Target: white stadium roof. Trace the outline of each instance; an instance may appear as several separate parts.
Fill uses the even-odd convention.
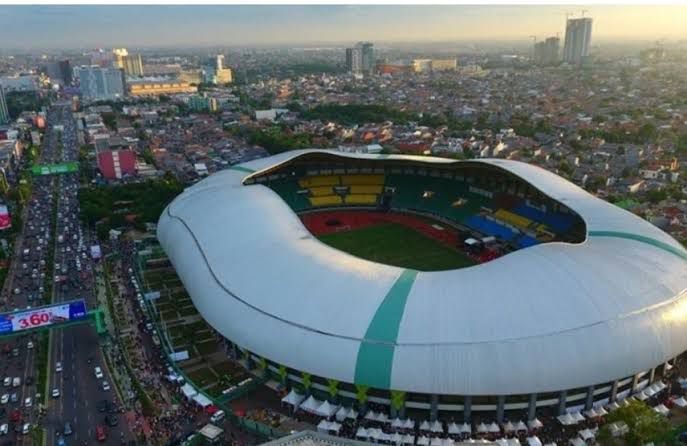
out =
[[[679,243],[649,223],[536,166],[505,160],[472,160],[506,169],[579,214],[586,224],[588,235],[583,244],[545,243],[517,251],[485,264],[452,271],[418,272],[364,260],[325,245],[312,236],[288,205],[266,185],[241,185],[248,175],[304,154],[324,151],[306,150],[286,153],[250,162],[219,172],[187,189],[164,211],[158,226],[158,237],[202,316],[224,336],[256,354],[295,369],[346,382],[421,393],[486,395],[540,393],[603,383],[651,368],[687,350],[687,252]],[[329,153],[343,157],[374,159],[404,159],[432,163],[453,163],[457,161],[423,157]]]

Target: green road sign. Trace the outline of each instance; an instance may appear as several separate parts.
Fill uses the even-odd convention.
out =
[[[70,173],[78,171],[78,162],[68,162],[64,163],[43,165],[38,165],[32,166],[32,174],[35,176]]]

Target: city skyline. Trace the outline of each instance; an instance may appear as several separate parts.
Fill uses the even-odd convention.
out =
[[[583,12],[594,19],[594,41],[624,40],[687,39],[687,29],[683,25],[687,16],[687,6],[668,5],[656,6],[587,6],[565,5],[537,6],[364,6],[232,6],[6,6],[0,8],[0,38],[5,49],[42,48],[83,48],[116,46],[153,47],[185,46],[194,47],[219,45],[234,46],[260,46],[298,44],[341,44],[364,40],[383,42],[418,42],[503,40],[526,41],[534,34],[540,39],[564,33],[566,12],[578,18]]]

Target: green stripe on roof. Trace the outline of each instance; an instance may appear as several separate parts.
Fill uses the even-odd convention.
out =
[[[589,231],[588,235],[594,237],[611,237],[628,239],[651,245],[682,258],[683,260],[687,260],[687,251],[661,241],[648,237],[630,233],[611,231]]]
[[[354,382],[385,390],[390,388],[394,350],[399,330],[400,323],[404,312],[407,299],[419,271],[405,269],[390,289],[374,315],[359,348],[356,365]]]
[[[255,170],[241,166],[237,165],[229,167],[229,170],[234,170],[243,172],[248,173],[254,173],[255,171]]]

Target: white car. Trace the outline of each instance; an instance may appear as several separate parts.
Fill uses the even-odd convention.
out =
[[[9,377],[5,377],[3,381],[3,385],[6,387],[9,387],[11,384],[12,379]]]
[[[31,426],[29,423],[25,423],[22,427],[22,434],[25,435],[29,434],[29,433]]]
[[[62,367],[62,363],[58,361],[55,366],[55,372],[58,373],[62,372],[63,368]]]
[[[98,366],[97,365],[94,369],[95,376],[97,379],[101,379],[103,378],[103,374],[101,368]]]
[[[8,403],[10,398],[9,394],[3,394],[1,398],[0,396],[0,404],[2,404],[3,405]]]
[[[32,405],[32,398],[30,397],[26,397],[24,401],[24,406],[27,407],[31,407]]]
[[[102,390],[104,391],[108,391],[110,390],[110,386],[108,382],[107,381],[103,381],[102,384]]]
[[[0,435],[7,435],[9,431],[9,427],[7,423],[0,425]]]
[[[60,396],[60,390],[58,388],[54,388],[52,391],[51,396],[52,394],[52,398],[59,398]]]
[[[29,341],[27,344],[27,348],[29,349],[33,349],[34,347],[34,345],[32,341]]]

